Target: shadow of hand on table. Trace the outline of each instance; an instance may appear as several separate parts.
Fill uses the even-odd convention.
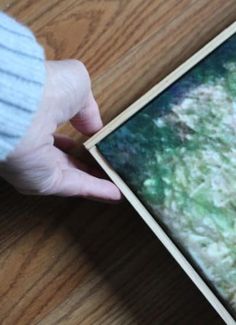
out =
[[[34,317],[50,323],[50,317],[56,317],[58,323],[74,313],[79,313],[80,319],[77,324],[94,324],[96,319],[97,324],[199,324],[208,323],[221,324],[220,320],[206,301],[162,245],[147,227],[130,205],[126,201],[119,205],[110,205],[91,202],[75,198],[66,199],[49,197],[29,197],[18,194],[1,180],[0,185],[0,196],[1,200],[0,211],[0,263],[5,263],[0,272],[0,278],[2,282],[13,262],[17,271],[13,279],[9,278],[5,290],[1,289],[0,294],[4,294],[5,299],[9,295],[9,302],[15,297],[12,306],[7,305],[9,316],[11,311],[24,308],[24,315],[30,314],[33,307],[38,310]],[[13,288],[18,285],[22,287],[23,294],[15,293]],[[35,290],[35,298],[26,298]],[[12,252],[16,261],[7,256]],[[22,246],[22,256],[18,252]],[[27,277],[27,285],[22,278]],[[19,307],[20,303],[26,306]],[[60,316],[55,316],[60,311]],[[63,310],[65,303],[67,307]]]

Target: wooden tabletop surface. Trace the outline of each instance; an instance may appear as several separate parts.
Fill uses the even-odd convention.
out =
[[[218,316],[166,250],[154,236],[130,205],[126,202],[115,206],[90,202],[76,198],[50,198],[28,197],[18,194],[1,180],[0,194],[0,324],[41,324],[45,325],[58,324],[111,325],[145,324],[223,324]],[[37,0],[0,0],[0,8],[7,12],[30,26],[46,49],[47,57],[51,59],[78,58],[86,64],[91,74],[95,94],[100,106],[104,121],[106,123],[236,19],[236,0],[230,0]],[[62,131],[76,138],[79,146],[83,139],[67,124]]]

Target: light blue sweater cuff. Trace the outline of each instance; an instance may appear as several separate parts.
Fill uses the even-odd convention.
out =
[[[0,160],[4,160],[7,156],[17,145],[31,124],[32,118],[38,107],[42,94],[45,77],[45,65],[44,52],[41,46],[36,41],[34,36],[30,30],[5,14],[0,13]]]

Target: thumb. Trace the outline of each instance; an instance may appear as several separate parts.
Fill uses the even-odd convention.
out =
[[[60,176],[54,185],[51,189],[51,194],[55,194],[61,196],[77,196],[104,201],[111,202],[116,202],[120,201],[122,197],[121,193],[117,187],[111,182],[107,180],[98,178],[87,173],[81,170],[74,168],[65,168],[60,171]]]

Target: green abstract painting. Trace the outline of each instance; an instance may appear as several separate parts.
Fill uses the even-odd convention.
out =
[[[213,52],[125,123],[100,142],[98,146],[99,150],[113,168],[129,186],[180,247],[195,264],[221,298],[236,312],[236,36],[232,36]]]

